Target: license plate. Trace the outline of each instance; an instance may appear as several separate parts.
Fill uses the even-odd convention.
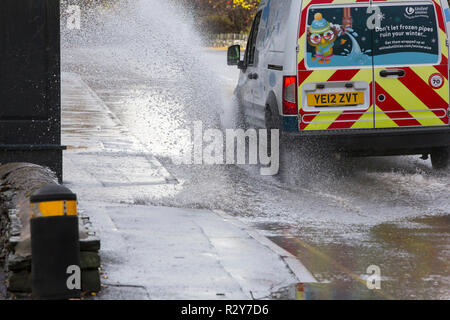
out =
[[[347,93],[329,93],[307,94],[307,102],[309,106],[346,106],[359,105],[364,104],[364,92],[349,92]]]

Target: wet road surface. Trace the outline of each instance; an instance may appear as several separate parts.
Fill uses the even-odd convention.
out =
[[[342,162],[310,156],[291,155],[292,163],[285,178],[261,177],[257,167],[237,166],[175,165],[171,158],[175,143],[171,134],[198,119],[208,119],[212,127],[224,125],[208,105],[191,105],[197,98],[190,97],[191,84],[184,86],[183,79],[175,80],[169,77],[156,79],[137,68],[133,61],[120,61],[117,56],[107,56],[111,48],[73,49],[66,53],[62,68],[66,71],[79,72],[108,106],[141,142],[145,143],[179,183],[176,194],[135,199],[135,203],[181,207],[220,209],[237,216],[262,230],[275,242],[298,257],[319,281],[325,283],[313,289],[308,297],[345,299],[362,298],[450,299],[450,235],[449,172],[436,172],[431,169],[431,164],[415,157],[357,158]],[[372,265],[380,266],[382,279],[382,291],[374,292],[366,288],[367,268]],[[223,77],[223,100],[231,99],[233,72],[229,72],[229,78]],[[209,51],[205,53],[213,63],[224,60],[223,52]]]

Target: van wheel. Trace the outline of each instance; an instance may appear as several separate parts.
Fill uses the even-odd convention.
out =
[[[237,129],[246,129],[247,127],[247,122],[246,120],[244,107],[242,103],[241,102],[241,98],[240,93],[237,87],[236,87],[234,91],[232,99],[233,109],[235,113],[234,116],[234,127]]]
[[[447,169],[449,165],[450,159],[450,147],[444,147],[442,148],[438,148],[432,151],[431,155],[431,159],[432,165],[434,169]]]
[[[242,104],[238,98],[236,98],[237,108],[237,127],[243,129],[247,129],[248,125],[244,108],[243,104]]]
[[[265,112],[265,128],[267,131],[267,140],[268,154],[271,155],[271,129],[277,129],[276,124],[273,118],[271,110],[269,105],[266,105]]]

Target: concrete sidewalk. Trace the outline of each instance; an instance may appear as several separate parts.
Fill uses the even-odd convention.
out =
[[[299,282],[315,282],[314,278],[294,257],[239,221],[221,212],[133,205],[139,198],[149,194],[161,193],[166,195],[176,191],[177,180],[135,139],[106,106],[77,74],[62,73],[62,91],[63,123],[62,132],[63,144],[69,146],[64,155],[64,183],[78,195],[80,209],[90,216],[99,233],[102,243],[102,263],[105,276],[103,282],[106,287],[97,298],[104,299],[247,299],[268,297],[272,292]]]

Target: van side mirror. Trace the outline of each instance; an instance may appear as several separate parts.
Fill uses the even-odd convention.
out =
[[[240,45],[233,45],[228,48],[227,57],[227,64],[231,66],[234,65],[238,65],[240,61],[240,53],[241,55]]]
[[[239,61],[238,66],[237,64],[238,69],[242,70],[246,70],[247,69],[247,65],[246,65],[245,61]]]

